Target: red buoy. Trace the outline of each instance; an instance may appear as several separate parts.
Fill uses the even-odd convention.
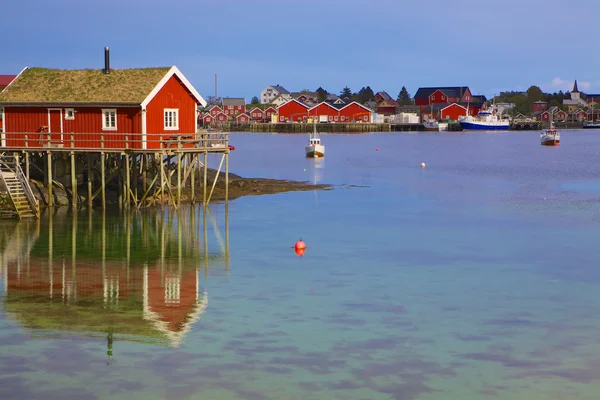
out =
[[[304,254],[306,250],[305,248],[297,248],[296,247],[295,252],[297,255],[297,256],[302,257]]]
[[[294,246],[296,250],[300,250],[300,249],[304,250],[306,248],[306,244],[303,241],[301,237],[295,244],[295,246]]]

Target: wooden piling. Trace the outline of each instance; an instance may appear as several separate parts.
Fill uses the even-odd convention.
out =
[[[47,164],[48,194],[48,207],[53,207],[53,184],[52,163],[52,153],[49,151],[47,151]]]
[[[93,165],[92,156],[89,152],[87,155],[87,186],[88,208],[90,208],[91,210],[93,203]]]
[[[102,209],[106,209],[106,192],[105,171],[105,154],[101,152],[101,193],[102,205]]]
[[[71,170],[71,182],[72,204],[72,209],[76,209],[78,205],[77,192],[77,186],[76,163],[76,156],[74,152],[70,152]]]

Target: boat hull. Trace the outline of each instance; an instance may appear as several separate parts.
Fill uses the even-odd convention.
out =
[[[541,141],[541,145],[546,146],[560,146],[560,139],[542,139]]]
[[[459,121],[464,130],[469,130],[492,131],[509,131],[509,123],[503,124],[489,124],[473,122]]]
[[[306,145],[305,148],[306,157],[313,158],[315,158],[324,157],[325,153],[325,149],[324,145]]]
[[[583,129],[600,129],[600,124],[589,124],[587,125],[583,125]]]

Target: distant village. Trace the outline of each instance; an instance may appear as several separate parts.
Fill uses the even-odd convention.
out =
[[[373,123],[418,124],[428,120],[457,120],[461,116],[475,116],[482,110],[491,110],[505,118],[514,120],[563,122],[568,121],[593,121],[600,120],[600,112],[598,105],[600,94],[587,94],[579,91],[575,80],[573,90],[563,96],[561,106],[555,105],[549,106],[549,102],[544,100],[532,101],[528,106],[529,112],[517,112],[513,102],[489,100],[483,95],[473,95],[469,86],[443,87],[420,87],[412,98],[403,89],[406,98],[402,99],[402,93],[395,99],[385,91],[379,91],[366,101],[360,102],[359,95],[350,93],[346,88],[339,96],[322,90],[291,92],[281,85],[271,85],[266,87],[248,104],[244,98],[212,98],[208,105],[200,111],[199,122],[206,126],[229,123],[239,124],[262,123],[297,123],[313,121],[335,123]]]

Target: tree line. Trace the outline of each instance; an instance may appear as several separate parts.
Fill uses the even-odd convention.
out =
[[[526,115],[531,113],[532,104],[537,101],[544,101],[548,103],[548,108],[555,106],[566,111],[566,107],[563,106],[563,99],[570,99],[570,92],[564,92],[545,93],[537,86],[533,85],[528,88],[526,92],[514,91],[501,92],[495,99],[496,102],[505,102],[514,103],[515,105],[512,111],[513,115],[520,114]]]
[[[338,96],[343,99],[348,99],[363,104],[373,101],[375,101],[375,93],[369,86],[363,87],[357,92],[353,92],[347,85],[340,92]],[[410,95],[405,86],[402,87],[396,99],[399,105],[409,105],[413,104],[413,100]],[[331,93],[321,87],[320,87],[313,92],[317,94],[317,99],[319,103],[325,101]],[[259,104],[259,98],[255,95],[250,102],[255,105]],[[301,92],[311,92],[308,90],[302,90]]]

